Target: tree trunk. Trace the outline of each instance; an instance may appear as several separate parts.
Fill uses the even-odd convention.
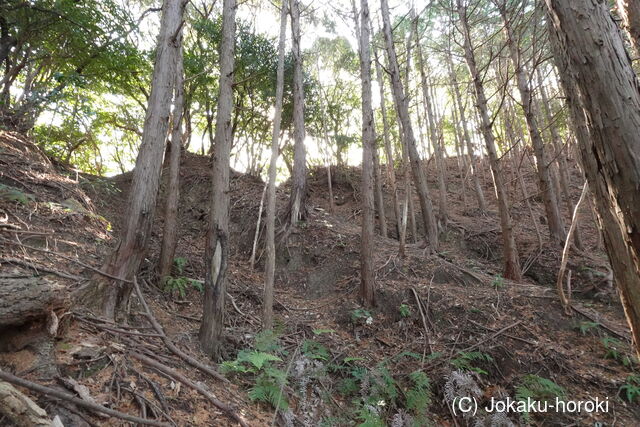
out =
[[[376,143],[373,150],[374,162],[375,197],[376,210],[378,214],[378,221],[380,229],[380,234],[385,237],[388,237],[387,225],[382,184],[382,178],[380,166],[379,155],[377,145],[377,136],[376,139]],[[374,128],[375,126],[375,118],[374,120]]]
[[[636,57],[640,54],[640,1],[636,0],[616,0],[616,4],[618,12],[623,21],[623,25],[628,35]]]
[[[383,134],[387,174],[391,188],[394,213],[396,224],[396,230],[400,246],[400,254],[404,255],[405,237],[401,230],[401,220],[402,216],[398,199],[398,193],[393,153],[390,136],[390,131],[387,116],[384,85],[384,78],[375,42],[372,47],[375,62],[376,74],[380,95],[380,105],[383,124]]]
[[[117,312],[126,305],[132,289],[130,280],[137,272],[144,257],[153,221],[169,119],[175,76],[178,51],[175,38],[181,25],[184,6],[183,0],[164,0],[163,11],[152,80],[142,139],[129,192],[119,244],[107,259],[103,267],[105,273],[128,280],[127,282],[107,280],[102,277],[96,278],[96,284],[87,290],[80,299],[89,306],[98,308],[107,319],[115,319]]]
[[[481,213],[486,212],[487,208],[483,192],[477,172],[478,170],[477,160],[475,155],[472,141],[469,134],[468,125],[463,105],[458,81],[454,69],[450,50],[447,56],[447,58],[449,73],[454,92],[454,106],[453,108],[458,110],[460,120],[462,127],[462,137],[466,145],[470,161],[471,175],[473,186]]]
[[[557,244],[563,244],[565,237],[565,230],[558,206],[556,193],[552,182],[543,140],[541,136],[533,106],[533,100],[529,82],[523,67],[521,55],[511,23],[506,10],[506,6],[503,1],[498,7],[503,21],[504,29],[511,60],[514,65],[517,85],[521,100],[521,104],[527,125],[536,160],[536,168],[538,176],[539,187],[545,209],[550,236]]]
[[[170,276],[178,238],[178,226],[177,222],[179,198],[179,177],[182,146],[182,127],[184,96],[184,80],[182,40],[182,34],[178,35],[178,55],[176,72],[173,120],[173,128],[171,137],[169,159],[169,171],[163,233],[159,263],[159,275],[162,284]]]
[[[558,168],[558,179],[561,191],[566,204],[567,212],[571,213],[574,209],[569,188],[569,165],[567,161],[567,154],[562,152],[565,149],[562,144],[561,139],[556,126],[554,122],[549,99],[545,87],[540,68],[536,69],[538,79],[543,109],[555,151],[555,157]],[[576,224],[573,231],[574,243],[579,250],[584,250],[578,223]]]
[[[362,105],[362,135],[363,153],[362,176],[362,228],[360,262],[361,270],[360,296],[366,307],[375,305],[374,260],[373,252],[374,238],[374,219],[375,215],[374,202],[374,161],[375,139],[374,117],[372,103],[370,42],[369,25],[369,12],[367,0],[361,0],[359,49]]]
[[[299,0],[290,0],[290,9],[292,28],[293,77],[293,115],[294,137],[294,160],[291,193],[289,204],[289,225],[294,226],[301,220],[306,217],[305,198],[306,200],[306,177],[307,173],[306,158],[306,149],[304,143],[305,136],[304,117],[304,95],[302,61],[300,42],[300,7]]]
[[[408,109],[408,100],[405,96],[400,77],[400,73],[391,31],[391,27],[388,4],[387,0],[381,0],[384,34],[386,48],[390,67],[393,92],[399,115],[399,119],[402,125],[402,136],[406,144],[410,160],[411,167],[419,198],[421,209],[424,228],[428,237],[428,243],[433,251],[437,251],[439,246],[438,237],[438,230],[431,200],[429,194],[426,177],[423,170],[418,152]]]
[[[417,65],[420,72],[423,101],[426,114],[428,121],[429,134],[434,150],[437,172],[438,192],[438,220],[441,227],[446,227],[447,221],[447,197],[445,181],[445,176],[443,150],[438,137],[437,123],[434,117],[434,113],[428,89],[429,87],[427,79],[423,54],[417,27],[418,21],[414,17],[413,23],[416,45],[416,50],[418,61]],[[412,15],[414,13],[412,8]]]
[[[589,185],[593,193],[615,279],[637,351],[640,355],[640,190],[640,111],[639,83],[626,53],[623,41],[605,3],[598,0],[586,0],[568,3],[560,0],[546,0],[556,60],[561,74],[561,80],[576,122],[583,166]],[[585,126],[578,125],[587,121]]]
[[[465,57],[474,86],[478,111],[481,121],[481,129],[487,148],[498,204],[502,234],[503,250],[504,277],[516,281],[521,279],[521,269],[519,263],[518,254],[513,231],[512,219],[509,210],[509,205],[500,163],[497,155],[492,127],[492,122],[489,116],[487,101],[482,80],[477,66],[471,42],[469,26],[466,7],[462,6],[462,1],[458,0],[457,7],[464,38]]]
[[[284,76],[284,65],[288,4],[286,0],[281,4],[280,25],[280,31],[278,47],[278,61],[276,79],[276,99],[274,115],[270,164],[268,172],[267,204],[266,209],[266,233],[265,240],[266,256],[262,324],[264,330],[273,329],[273,308],[276,253],[275,244],[276,186],[277,161],[279,154],[279,145],[283,98]]]
[[[224,322],[226,287],[226,275],[229,252],[229,208],[230,200],[229,189],[230,157],[233,99],[234,59],[236,28],[235,20],[236,8],[236,0],[224,0],[223,5],[222,40],[220,47],[220,74],[214,149],[213,153],[212,194],[205,250],[205,288],[202,323],[199,332],[199,338],[204,352],[211,356],[218,356]]]

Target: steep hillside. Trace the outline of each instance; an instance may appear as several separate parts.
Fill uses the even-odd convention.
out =
[[[447,160],[450,221],[442,236],[443,244],[439,255],[426,255],[419,239],[410,238],[405,259],[398,256],[397,240],[377,235],[375,252],[377,308],[367,311],[358,305],[360,222],[360,171],[355,168],[333,169],[334,210],[329,208],[326,169],[312,169],[309,182],[308,219],[279,247],[276,286],[277,336],[259,335],[262,288],[262,244],[257,245],[257,261],[253,270],[249,262],[264,183],[259,178],[233,173],[231,181],[231,256],[224,369],[229,385],[185,363],[148,324],[140,298],[132,298],[128,325],[109,324],[73,305],[72,291],[86,285],[99,270],[103,257],[114,244],[131,177],[129,173],[109,179],[80,175],[51,163],[31,143],[15,133],[0,134],[0,287],[17,277],[46,277],[70,294],[51,309],[60,324],[53,334],[42,332],[42,324],[51,324],[49,313],[1,329],[0,368],[33,381],[78,392],[73,383],[84,385],[95,401],[117,410],[178,425],[235,425],[228,416],[199,393],[132,355],[137,353],[173,368],[203,387],[251,425],[350,425],[381,422],[390,425],[505,425],[529,422],[541,425],[639,424],[640,409],[625,400],[631,375],[637,371],[622,310],[608,278],[608,267],[588,205],[584,208],[580,227],[586,252],[571,254],[573,317],[565,317],[554,290],[561,250],[547,241],[545,225],[541,224],[543,247],[539,247],[532,218],[515,184],[510,187],[520,255],[527,274],[519,284],[501,278],[499,229],[490,175],[482,183],[491,208],[485,215],[477,211],[467,182],[466,198],[455,158]],[[214,365],[199,352],[197,334],[201,313],[204,239],[210,195],[209,158],[186,153],[182,160],[179,244],[174,280],[169,288],[159,289],[154,269],[162,227],[162,207],[158,210],[152,244],[139,279],[146,301],[171,342],[206,365]],[[494,397],[546,399],[557,396],[571,400],[610,399],[607,413],[507,414],[507,418],[479,412],[474,420],[454,411],[448,403],[465,390],[473,392],[483,407]],[[123,421],[100,417],[66,401],[54,401],[25,389],[51,416],[59,414],[65,425],[120,425]],[[537,221],[544,216],[532,170],[524,168],[525,179]],[[13,331],[37,324],[40,332],[24,343]],[[389,190],[385,185],[385,202],[390,231],[395,228]],[[578,170],[572,169],[571,190],[577,200],[581,186]],[[278,189],[278,207],[285,207],[288,191],[287,184]],[[43,358],[41,342],[53,341]],[[436,188],[435,176],[429,175],[431,188]]]

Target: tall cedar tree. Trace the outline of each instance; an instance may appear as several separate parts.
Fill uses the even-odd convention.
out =
[[[360,9],[359,50],[362,104],[362,136],[363,152],[362,175],[362,227],[360,263],[361,267],[361,274],[360,295],[365,306],[371,306],[375,305],[374,262],[373,256],[375,211],[374,207],[374,170],[375,130],[372,102],[371,67],[369,12],[367,0],[361,0]]]
[[[392,90],[402,128],[402,137],[408,153],[412,172],[418,193],[423,221],[423,225],[428,237],[428,243],[432,251],[437,251],[439,244],[438,230],[425,174],[419,156],[408,107],[408,99],[405,94],[401,80],[400,71],[394,45],[389,14],[388,0],[381,0],[381,9],[383,24],[383,30],[387,55],[389,62],[392,85]]]
[[[273,329],[273,310],[275,267],[276,256],[275,245],[275,222],[276,200],[276,170],[279,151],[279,142],[283,100],[284,74],[284,63],[288,5],[288,1],[284,0],[281,6],[279,43],[278,44],[278,62],[276,76],[276,99],[273,126],[271,154],[268,177],[266,216],[266,232],[265,241],[266,253],[265,276],[263,303],[263,315],[262,319],[263,329]]]
[[[474,86],[477,109],[480,116],[482,134],[484,138],[490,162],[498,204],[501,225],[503,248],[504,277],[513,280],[521,280],[521,271],[515,239],[513,232],[513,222],[509,210],[506,188],[499,158],[496,149],[495,138],[493,134],[493,124],[490,118],[484,86],[476,61],[471,40],[470,28],[467,13],[467,9],[463,4],[462,0],[457,0],[457,9],[464,40],[465,57]]]
[[[122,278],[115,281],[101,277],[96,279],[96,284],[87,290],[82,297],[83,302],[89,306],[100,310],[106,319],[114,319],[120,309],[126,305],[132,290],[132,277],[138,272],[146,251],[154,216],[172,100],[180,40],[179,35],[185,5],[183,0],[164,0],[160,30],[158,37],[155,62],[140,148],[138,154],[127,201],[123,227],[119,237],[119,243],[104,264],[103,271],[113,277]]]
[[[585,0],[578,2],[567,2],[560,0],[546,0],[554,54],[576,127],[584,171],[593,195],[615,279],[637,351],[640,356],[640,133],[640,84],[632,66],[617,27],[611,16],[606,4],[598,0]]]
[[[222,41],[220,47],[220,75],[213,157],[212,184],[212,194],[205,250],[205,285],[202,323],[199,332],[199,338],[204,352],[214,357],[218,356],[224,322],[224,314],[227,284],[226,279],[229,251],[229,216],[230,194],[229,188],[230,158],[233,98],[234,62],[236,27],[235,19],[236,9],[236,0],[223,0]]]

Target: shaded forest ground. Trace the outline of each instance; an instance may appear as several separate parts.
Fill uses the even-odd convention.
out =
[[[366,313],[356,301],[359,280],[360,174],[357,168],[333,168],[333,184],[336,206],[330,214],[325,169],[312,169],[309,181],[309,217],[279,249],[275,307],[280,345],[287,353],[282,367],[291,379],[285,391],[298,424],[352,425],[358,416],[350,402],[364,392],[362,382],[353,390],[344,389],[356,368],[366,369],[373,379],[388,372],[398,383],[399,395],[376,410],[388,420],[409,408],[401,386],[412,371],[423,370],[431,380],[432,397],[427,417],[436,425],[463,425],[472,421],[454,417],[443,400],[452,370],[468,371],[486,404],[491,397],[516,396],[526,377],[532,374],[555,381],[573,401],[609,397],[611,410],[606,414],[533,414],[531,421],[538,424],[640,424],[640,408],[623,400],[620,391],[634,369],[623,313],[609,278],[605,253],[597,247],[598,235],[587,203],[583,208],[580,229],[586,250],[571,257],[574,316],[564,317],[554,289],[562,249],[548,242],[545,224],[540,224],[545,244],[539,249],[532,220],[518,188],[510,187],[520,258],[528,268],[522,283],[501,279],[499,220],[489,172],[481,180],[491,210],[484,216],[477,211],[469,185],[466,204],[461,195],[462,181],[455,159],[447,159],[450,217],[439,256],[427,256],[419,243],[408,243],[406,259],[397,256],[397,240],[377,236],[375,256],[378,307]],[[1,133],[0,138],[0,274],[4,277],[14,275],[44,275],[72,290],[89,285],[95,272],[85,266],[98,267],[111,247],[124,208],[130,173],[107,179],[79,174],[51,162],[19,134]],[[37,334],[26,340],[8,330],[1,331],[0,367],[37,382],[60,386],[59,377],[71,377],[88,387],[95,400],[131,414],[167,412],[178,425],[225,425],[231,422],[192,389],[180,387],[162,375],[126,357],[126,348],[144,351],[203,384],[219,399],[232,405],[252,425],[271,425],[274,411],[265,404],[254,403],[246,396],[253,380],[245,375],[230,375],[232,385],[223,384],[192,369],[173,356],[157,338],[122,334],[107,330],[80,309],[70,306],[57,314],[61,320],[54,347],[44,349]],[[249,261],[263,186],[261,179],[233,172],[231,182],[231,256],[225,358],[232,361],[240,350],[253,348],[258,330],[262,289],[262,251],[259,244],[256,268],[251,269]],[[209,158],[186,153],[182,160],[179,245],[175,256],[181,259],[176,277],[203,279],[203,248],[209,202]],[[173,343],[202,359],[197,340],[202,295],[190,281],[169,293],[157,288],[153,269],[159,247],[163,208],[158,209],[151,248],[140,275],[148,302]],[[32,395],[50,413],[60,413],[68,425],[118,425],[117,421],[96,417],[65,403],[58,403]],[[288,361],[303,353],[327,366],[338,366],[308,380],[300,394],[301,379]],[[544,211],[529,162],[524,160],[522,170],[537,220],[543,221]],[[575,166],[571,170],[571,191],[576,201],[583,183]],[[132,297],[130,327],[143,324],[138,301]],[[390,230],[394,228],[389,188],[385,186],[386,209]],[[278,188],[278,207],[286,206],[287,185]],[[428,169],[432,193],[437,188],[433,168]],[[314,342],[316,358],[302,347]],[[281,424],[291,423],[291,418],[277,417]],[[524,421],[511,414],[512,423]]]

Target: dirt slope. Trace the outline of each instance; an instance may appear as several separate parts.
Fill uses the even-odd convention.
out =
[[[607,278],[607,266],[588,207],[584,210],[581,230],[588,252],[572,255],[574,305],[577,311],[571,319],[564,316],[555,295],[554,284],[561,251],[546,242],[539,249],[532,221],[524,202],[513,205],[521,260],[528,268],[524,281],[516,283],[501,279],[498,219],[489,175],[482,182],[491,209],[485,216],[475,211],[468,184],[465,200],[455,159],[447,159],[451,223],[443,235],[443,248],[439,256],[426,256],[419,242],[408,244],[406,259],[399,258],[395,239],[376,237],[377,308],[365,313],[357,302],[359,266],[359,169],[351,168],[334,169],[335,210],[330,214],[325,169],[313,169],[309,180],[309,217],[279,249],[275,309],[279,327],[278,353],[284,361],[275,364],[290,379],[284,390],[290,409],[277,419],[282,425],[351,425],[365,421],[352,402],[369,393],[388,376],[397,396],[388,390],[384,404],[370,409],[387,422],[406,422],[409,413],[410,373],[420,369],[431,379],[431,398],[427,417],[434,425],[454,425],[450,408],[443,402],[457,372],[463,372],[475,385],[484,404],[493,396],[516,396],[531,375],[555,381],[570,399],[610,398],[611,410],[605,414],[536,414],[529,419],[535,424],[640,424],[640,410],[620,397],[620,389],[638,364],[626,366],[630,353],[623,313]],[[112,247],[131,178],[130,173],[110,179],[82,176],[52,164],[18,134],[0,134],[0,221],[0,274],[17,269],[23,274],[44,275],[72,290],[90,282],[60,277],[60,273],[90,279],[105,253]],[[179,425],[226,425],[232,422],[197,393],[126,356],[126,348],[144,351],[205,385],[219,399],[232,405],[251,425],[270,425],[274,412],[267,404],[251,402],[246,392],[256,384],[251,374],[228,374],[234,384],[227,386],[183,364],[156,338],[115,333],[71,305],[57,315],[62,320],[52,352],[55,369],[46,376],[34,375],[39,361],[25,357],[33,344],[0,355],[1,368],[52,386],[61,386],[55,375],[74,378],[88,387],[95,400],[125,412],[161,416],[164,411]],[[252,271],[249,261],[263,185],[259,178],[233,173],[231,184],[232,253],[230,271],[225,360],[233,360],[239,352],[256,346],[262,288],[262,248],[258,245],[258,262]],[[163,219],[159,208],[151,248],[140,276],[148,302],[173,343],[204,361],[197,342],[202,293],[189,282],[169,293],[157,288],[154,269]],[[187,153],[181,169],[180,241],[176,256],[181,259],[175,278],[203,278],[203,246],[209,200],[209,159]],[[96,417],[72,406],[56,404],[31,394],[50,414],[61,413],[70,425],[119,425],[118,421]],[[145,325],[136,299],[131,306],[131,326]],[[529,169],[524,171],[529,194],[536,194],[535,178]],[[576,200],[581,186],[578,172],[572,169],[572,191]],[[544,213],[538,197],[531,198],[538,222]],[[279,206],[286,206],[287,185],[278,190]],[[392,218],[391,197],[385,187],[387,217]],[[509,420],[517,425],[525,421],[512,413]],[[521,200],[517,188],[510,188],[513,200]],[[435,178],[429,169],[431,188],[436,189]],[[501,425],[485,415],[485,424]],[[28,264],[48,268],[35,272]],[[457,417],[457,425],[473,422]]]

